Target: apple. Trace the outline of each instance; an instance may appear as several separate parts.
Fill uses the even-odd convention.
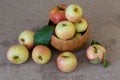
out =
[[[59,23],[58,22],[66,20],[65,14],[66,6],[67,5],[61,4],[59,5],[58,5],[51,9],[50,12],[49,17],[50,15],[50,20],[55,24]]]
[[[38,45],[36,46],[35,46],[32,52],[32,58],[35,63],[42,64],[46,64],[51,58],[51,54],[52,54],[50,49],[46,46],[42,45]]]
[[[66,8],[65,15],[68,21],[74,22],[79,21],[82,17],[83,13],[82,9],[79,5],[75,4],[72,4],[70,5]]]
[[[34,46],[34,35],[35,33],[31,30],[23,30],[25,31],[21,32],[18,39],[20,44],[23,45],[29,49],[32,49]]]
[[[65,72],[72,72],[74,69],[75,71],[75,69],[77,66],[77,59],[75,55],[71,52],[64,52],[60,54],[57,58],[57,65],[60,70],[60,71]]]
[[[62,21],[58,23],[55,28],[55,33],[57,37],[64,40],[71,39],[74,35],[76,31],[74,24],[68,21]]]
[[[82,35],[82,34],[77,32],[73,38],[76,39],[80,38]]]
[[[89,61],[94,64],[97,64],[102,62],[104,57],[104,53],[106,53],[106,50],[103,46],[99,45],[92,45],[88,47],[86,53],[86,55]]]
[[[27,61],[27,60],[29,56],[29,52],[27,48],[22,45],[14,45],[10,47],[7,52],[7,59],[12,63],[17,64],[21,64]]]
[[[81,21],[78,21],[74,23],[76,28],[76,31],[79,32],[83,32],[87,30],[88,24],[86,20],[87,19],[82,18]]]

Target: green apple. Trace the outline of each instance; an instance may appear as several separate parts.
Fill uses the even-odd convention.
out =
[[[27,60],[29,56],[29,52],[27,48],[22,45],[14,45],[10,47],[7,52],[7,57],[10,62],[16,64],[21,64],[27,61]]]
[[[69,52],[64,52],[60,54],[57,59],[57,65],[59,69],[63,72],[72,72],[74,69],[75,71],[75,69],[77,66],[77,59],[75,55],[73,54],[75,53]]]
[[[81,19],[83,14],[82,8],[78,5],[76,4],[72,4],[70,5],[66,8],[65,15],[68,21],[73,22],[75,22]]]
[[[35,33],[31,30],[24,30],[24,31],[20,33],[18,40],[19,40],[19,43],[23,45],[29,49],[32,49],[34,46],[34,35]]]
[[[81,21],[76,22],[74,23],[76,28],[76,31],[79,32],[83,32],[87,30],[88,24],[86,20],[87,19],[82,18]]]
[[[77,39],[81,37],[82,35],[82,34],[77,32],[74,37],[74,39]]]
[[[65,40],[73,38],[74,35],[76,31],[74,24],[68,21],[62,21],[58,23],[55,28],[55,33],[58,38]]]
[[[51,50],[46,46],[42,45],[39,45],[35,46],[35,47],[32,52],[32,58],[35,63],[42,64],[46,64],[51,58],[51,54],[52,56]]]

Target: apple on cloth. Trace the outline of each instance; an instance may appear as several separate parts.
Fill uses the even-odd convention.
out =
[[[7,59],[12,63],[17,64],[21,64],[27,61],[29,57],[29,52],[27,48],[25,46],[21,45],[14,45],[10,47],[7,52]]]
[[[81,20],[74,23],[75,27],[77,32],[83,32],[87,30],[88,24],[87,20],[85,18],[81,18]]]
[[[76,69],[78,63],[77,60],[76,55],[75,57],[74,53],[70,52],[64,52],[60,54],[57,58],[57,65],[60,71],[65,72],[71,72]]]
[[[109,66],[110,65],[106,59],[106,51],[105,47],[98,42],[96,41],[92,41],[91,45],[87,48],[86,53],[87,58],[91,63],[96,64],[103,63],[103,64],[105,68]]]
[[[20,44],[23,45],[29,49],[29,50],[33,48],[34,46],[34,38],[35,32],[31,30],[23,30],[25,31],[21,32],[18,39]]]
[[[42,45],[39,45],[35,46],[32,52],[32,58],[35,63],[42,64],[46,64],[51,58],[52,53],[50,49],[46,46]]]

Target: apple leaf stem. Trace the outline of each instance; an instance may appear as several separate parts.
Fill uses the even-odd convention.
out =
[[[106,53],[104,53],[103,64],[104,67],[106,68],[110,66],[110,64],[107,60],[106,57]]]
[[[98,42],[94,40],[92,40],[91,45],[103,45]]]

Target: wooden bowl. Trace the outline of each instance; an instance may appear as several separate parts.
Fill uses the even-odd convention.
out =
[[[52,37],[51,42],[50,42],[53,47],[58,50],[63,52],[64,51],[73,51],[79,49],[85,45],[85,44],[88,40],[90,32],[90,28],[89,25],[87,29],[80,38],[73,38],[69,40],[64,40],[57,38],[53,33]],[[53,25],[53,24],[50,20],[48,24],[49,25]]]

